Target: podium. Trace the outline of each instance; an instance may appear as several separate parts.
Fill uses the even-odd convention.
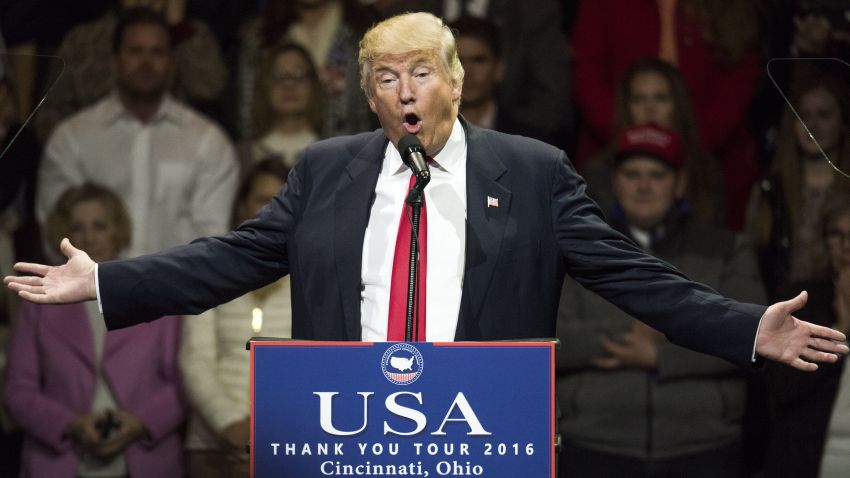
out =
[[[253,477],[394,476],[481,476],[491,478],[556,477],[556,429],[554,381],[556,340],[493,342],[413,343],[317,342],[253,337],[248,344],[251,356],[251,472]]]

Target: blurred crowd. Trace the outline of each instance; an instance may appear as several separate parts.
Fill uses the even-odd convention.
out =
[[[419,9],[440,16],[456,31],[458,54],[465,70],[460,112],[469,124],[539,139],[564,149],[609,223],[644,249],[727,296],[755,304],[786,299],[805,289],[811,298],[798,317],[849,332],[850,317],[850,3],[834,0],[479,0],[8,0],[0,5],[0,273],[9,274],[14,261],[62,262],[57,243],[65,236],[98,262],[150,253],[229,229],[252,217],[281,189],[303,150],[314,141],[378,128],[361,89],[357,55],[359,38],[376,20]],[[290,282],[286,278],[193,318],[172,317],[108,334],[95,304],[38,307],[0,291],[0,386],[0,476],[47,477],[248,477],[249,396],[247,338],[258,335],[288,337],[291,333]],[[567,278],[561,294],[557,379],[562,476],[850,477],[850,375],[840,360],[808,375],[774,363],[743,371],[721,360],[682,349]]]

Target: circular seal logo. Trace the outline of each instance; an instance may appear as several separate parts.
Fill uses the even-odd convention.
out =
[[[408,343],[398,343],[389,347],[383,355],[381,362],[381,366],[384,376],[391,382],[397,385],[407,385],[412,383],[417,380],[422,373],[424,366],[422,355],[415,347]]]

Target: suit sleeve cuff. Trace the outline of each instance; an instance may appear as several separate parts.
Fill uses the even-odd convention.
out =
[[[98,305],[98,309],[101,315],[103,315],[103,306],[101,301],[101,297],[99,285],[99,264],[95,262],[95,269],[94,273],[95,277],[96,297]]]

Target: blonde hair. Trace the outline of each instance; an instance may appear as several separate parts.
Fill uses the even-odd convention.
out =
[[[46,223],[46,231],[51,244],[58,245],[63,238],[68,237],[71,229],[71,214],[74,207],[81,203],[89,201],[96,201],[103,205],[106,210],[109,220],[113,223],[115,230],[114,242],[116,251],[121,251],[130,245],[132,230],[131,221],[121,199],[111,189],[92,183],[85,183],[81,185],[70,187],[64,191],[49,214]]]
[[[367,31],[360,42],[358,60],[361,75],[360,85],[367,97],[371,97],[370,81],[372,77],[372,68],[375,61],[385,56],[419,53],[436,57],[438,63],[454,87],[461,87],[464,79],[464,71],[457,54],[455,38],[450,28],[443,23],[441,19],[429,13],[419,12],[417,13],[407,13],[392,17],[377,24]]]

